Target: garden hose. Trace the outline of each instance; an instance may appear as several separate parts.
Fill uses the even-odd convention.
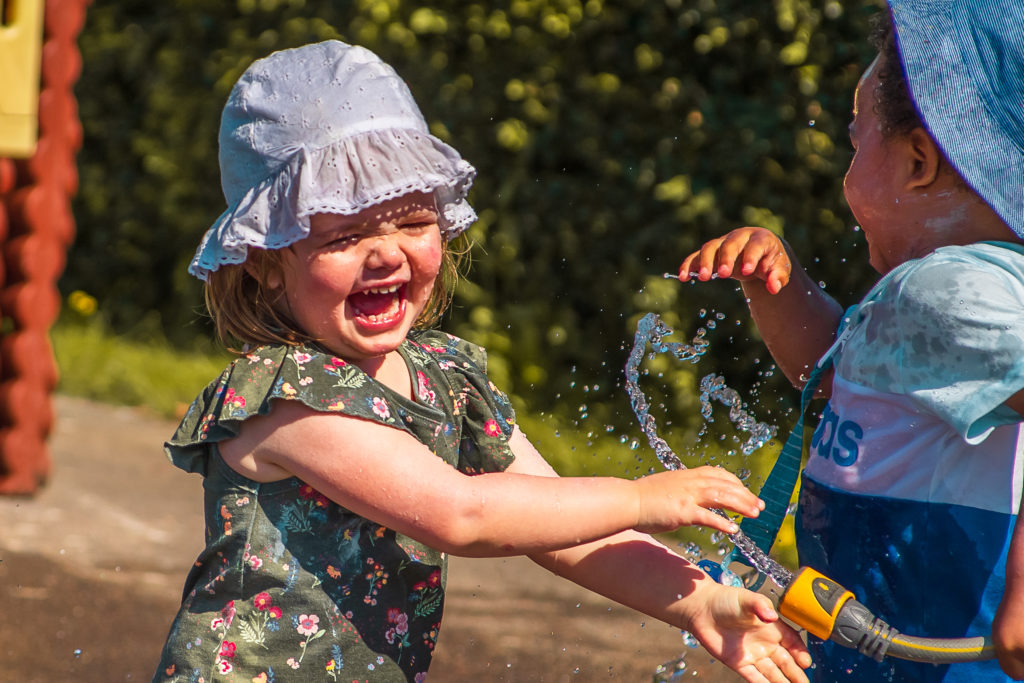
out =
[[[906,636],[876,617],[844,587],[811,568],[803,567],[783,593],[778,608],[780,614],[822,640],[829,640],[858,651],[878,661],[887,656],[919,662],[945,664],[993,659],[995,655],[991,637],[981,637],[944,639]]]

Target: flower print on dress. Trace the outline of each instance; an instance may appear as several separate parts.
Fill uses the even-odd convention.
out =
[[[296,500],[282,508],[282,519],[287,530],[299,533],[313,533],[315,524],[323,523],[326,518],[324,510],[330,505],[330,500],[311,486],[303,483],[298,489],[298,496]]]
[[[319,628],[319,616],[312,614],[301,614],[297,617],[293,617],[293,624],[299,635],[306,637],[299,644],[301,648],[301,653],[296,662],[300,665],[306,653],[309,643],[323,636],[327,632]],[[295,666],[292,668],[299,668]]]
[[[440,622],[435,622],[423,635],[424,643],[431,652],[435,648],[440,626]]]
[[[435,569],[428,577],[426,581],[420,581],[413,585],[413,594],[409,599],[415,606],[413,610],[413,618],[419,618],[433,614],[443,602],[444,594],[440,584],[441,572]]]
[[[310,485],[308,484],[302,484],[299,488],[299,495],[302,499],[314,501],[315,505],[318,507],[327,507],[330,503],[330,499]]]
[[[244,409],[246,404],[246,400],[243,396],[237,395],[233,388],[228,388],[224,396],[224,410],[227,416],[236,418],[245,417],[246,413]]]
[[[391,645],[397,646],[399,652],[398,661],[401,661],[402,650],[411,645],[408,638],[408,615],[396,608],[389,608],[387,612],[387,627],[385,633],[385,639]]]
[[[483,426],[483,430],[486,435],[490,437],[498,437],[502,432],[500,425],[495,419],[488,419]]]
[[[272,605],[273,600],[271,595],[267,592],[261,592],[253,598],[253,610],[246,615],[238,619],[239,630],[246,641],[268,649],[266,643],[266,630],[278,630],[275,628],[268,628],[272,620],[280,619],[282,613],[280,609]]]
[[[221,487],[206,502],[211,538],[230,547],[229,553],[204,555],[196,583],[179,618],[175,651],[158,670],[176,665],[175,675],[187,681],[194,670],[208,680],[267,683],[295,678],[337,683],[387,674],[396,663],[410,681],[429,664],[443,607],[443,555],[376,523],[357,518],[296,478],[258,496],[227,481],[208,479]],[[360,370],[312,347],[267,347],[237,361],[218,396],[219,379],[203,396],[202,403],[176,435],[172,454],[182,461],[196,452],[207,460],[214,452],[208,441],[225,435],[216,420],[229,421],[227,392],[245,400],[246,420],[272,400],[301,400],[315,410],[327,412],[328,405],[380,424],[399,424],[443,460],[462,470],[468,465],[485,472],[502,468],[506,461],[496,458],[508,449],[502,436],[492,437],[495,423],[503,429],[507,414],[480,371],[479,353],[468,343],[446,356],[447,338],[435,331],[418,332],[402,350],[413,380],[413,400],[381,386]],[[266,620],[264,645],[247,642],[241,623],[257,627]],[[220,675],[214,662],[226,642],[238,648],[234,657],[220,656],[234,671]],[[311,623],[299,624],[300,614],[319,617],[313,635],[300,634],[299,625],[312,632]],[[311,356],[299,377],[293,353],[298,350]],[[439,414],[430,424],[416,420],[419,406]],[[339,389],[335,384],[346,377],[365,382],[357,389]],[[248,578],[259,579],[260,587],[238,595],[232,586],[257,584]],[[373,397],[385,400],[386,419],[374,411]],[[198,426],[210,414],[208,439],[201,440]],[[463,442],[477,445],[480,452],[461,453]],[[220,539],[226,521],[233,525],[233,535]],[[237,615],[221,608],[234,597]],[[420,339],[429,342],[430,351],[414,346]],[[452,403],[460,400],[459,415],[453,415]],[[308,387],[298,383],[307,376],[314,380]],[[434,392],[435,406],[428,406],[429,392]],[[332,548],[322,552],[324,541]],[[194,644],[200,634],[203,646]],[[264,589],[268,596],[255,598]],[[471,361],[463,372],[463,360]],[[406,414],[414,420],[406,426]]]
[[[336,669],[339,668],[334,658],[331,658],[325,666],[326,673],[330,676],[332,680],[337,681],[337,676]]]
[[[375,561],[372,557],[368,557],[365,564],[369,567],[363,578],[369,583],[369,588],[367,593],[363,598],[364,604],[372,606],[377,605],[377,597],[380,590],[388,583],[390,576],[381,564]],[[379,529],[385,529],[383,526]]]
[[[360,369],[337,357],[332,357],[329,363],[323,364],[323,368],[326,374],[336,378],[334,388],[355,389],[361,387],[367,380],[366,374]]]
[[[431,384],[429,379],[423,371],[416,370],[417,382],[417,394],[420,400],[431,405],[436,405],[436,392],[431,389]]]
[[[369,399],[372,410],[377,416],[385,420],[391,420],[391,415],[390,408],[386,400],[382,397],[373,397]]]
[[[199,439],[202,441],[208,439],[208,432],[211,425],[216,419],[215,414],[206,414],[201,420],[198,426]]]

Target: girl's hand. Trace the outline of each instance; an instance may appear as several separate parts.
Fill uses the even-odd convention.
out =
[[[803,670],[811,665],[811,658],[799,634],[780,620],[768,597],[746,590],[710,582],[690,598],[697,611],[690,611],[690,621],[687,630],[697,638],[712,656],[720,660],[751,683],[784,682],[807,683],[808,679]]]
[[[636,480],[638,511],[635,529],[649,534],[670,531],[685,525],[703,525],[731,534],[739,528],[734,522],[705,508],[713,507],[730,510],[748,517],[756,517],[764,507],[764,503],[745,487],[735,475],[721,468],[709,466],[657,473]]]
[[[782,240],[768,229],[754,227],[744,227],[730,232],[724,236],[706,242],[700,250],[686,257],[679,268],[679,280],[685,282],[694,276],[701,281],[709,281],[715,274],[720,278],[731,278],[741,281],[758,279],[764,281],[766,289],[772,294],[777,294],[789,281],[792,265]]]

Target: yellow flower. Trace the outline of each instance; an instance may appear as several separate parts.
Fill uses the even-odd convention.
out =
[[[75,290],[68,296],[67,301],[70,308],[80,315],[87,317],[95,314],[98,308],[97,300],[92,296],[81,290]]]

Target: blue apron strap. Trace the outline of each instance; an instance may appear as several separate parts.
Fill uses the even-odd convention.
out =
[[[757,518],[744,518],[740,525],[741,531],[755,543],[763,552],[768,553],[776,538],[786,515],[801,469],[804,435],[804,415],[824,372],[831,366],[830,353],[820,363],[815,365],[801,393],[800,410],[797,420],[783,446],[779,456],[758,496],[765,502],[765,508]],[[749,564],[746,558],[734,550],[729,559]]]

